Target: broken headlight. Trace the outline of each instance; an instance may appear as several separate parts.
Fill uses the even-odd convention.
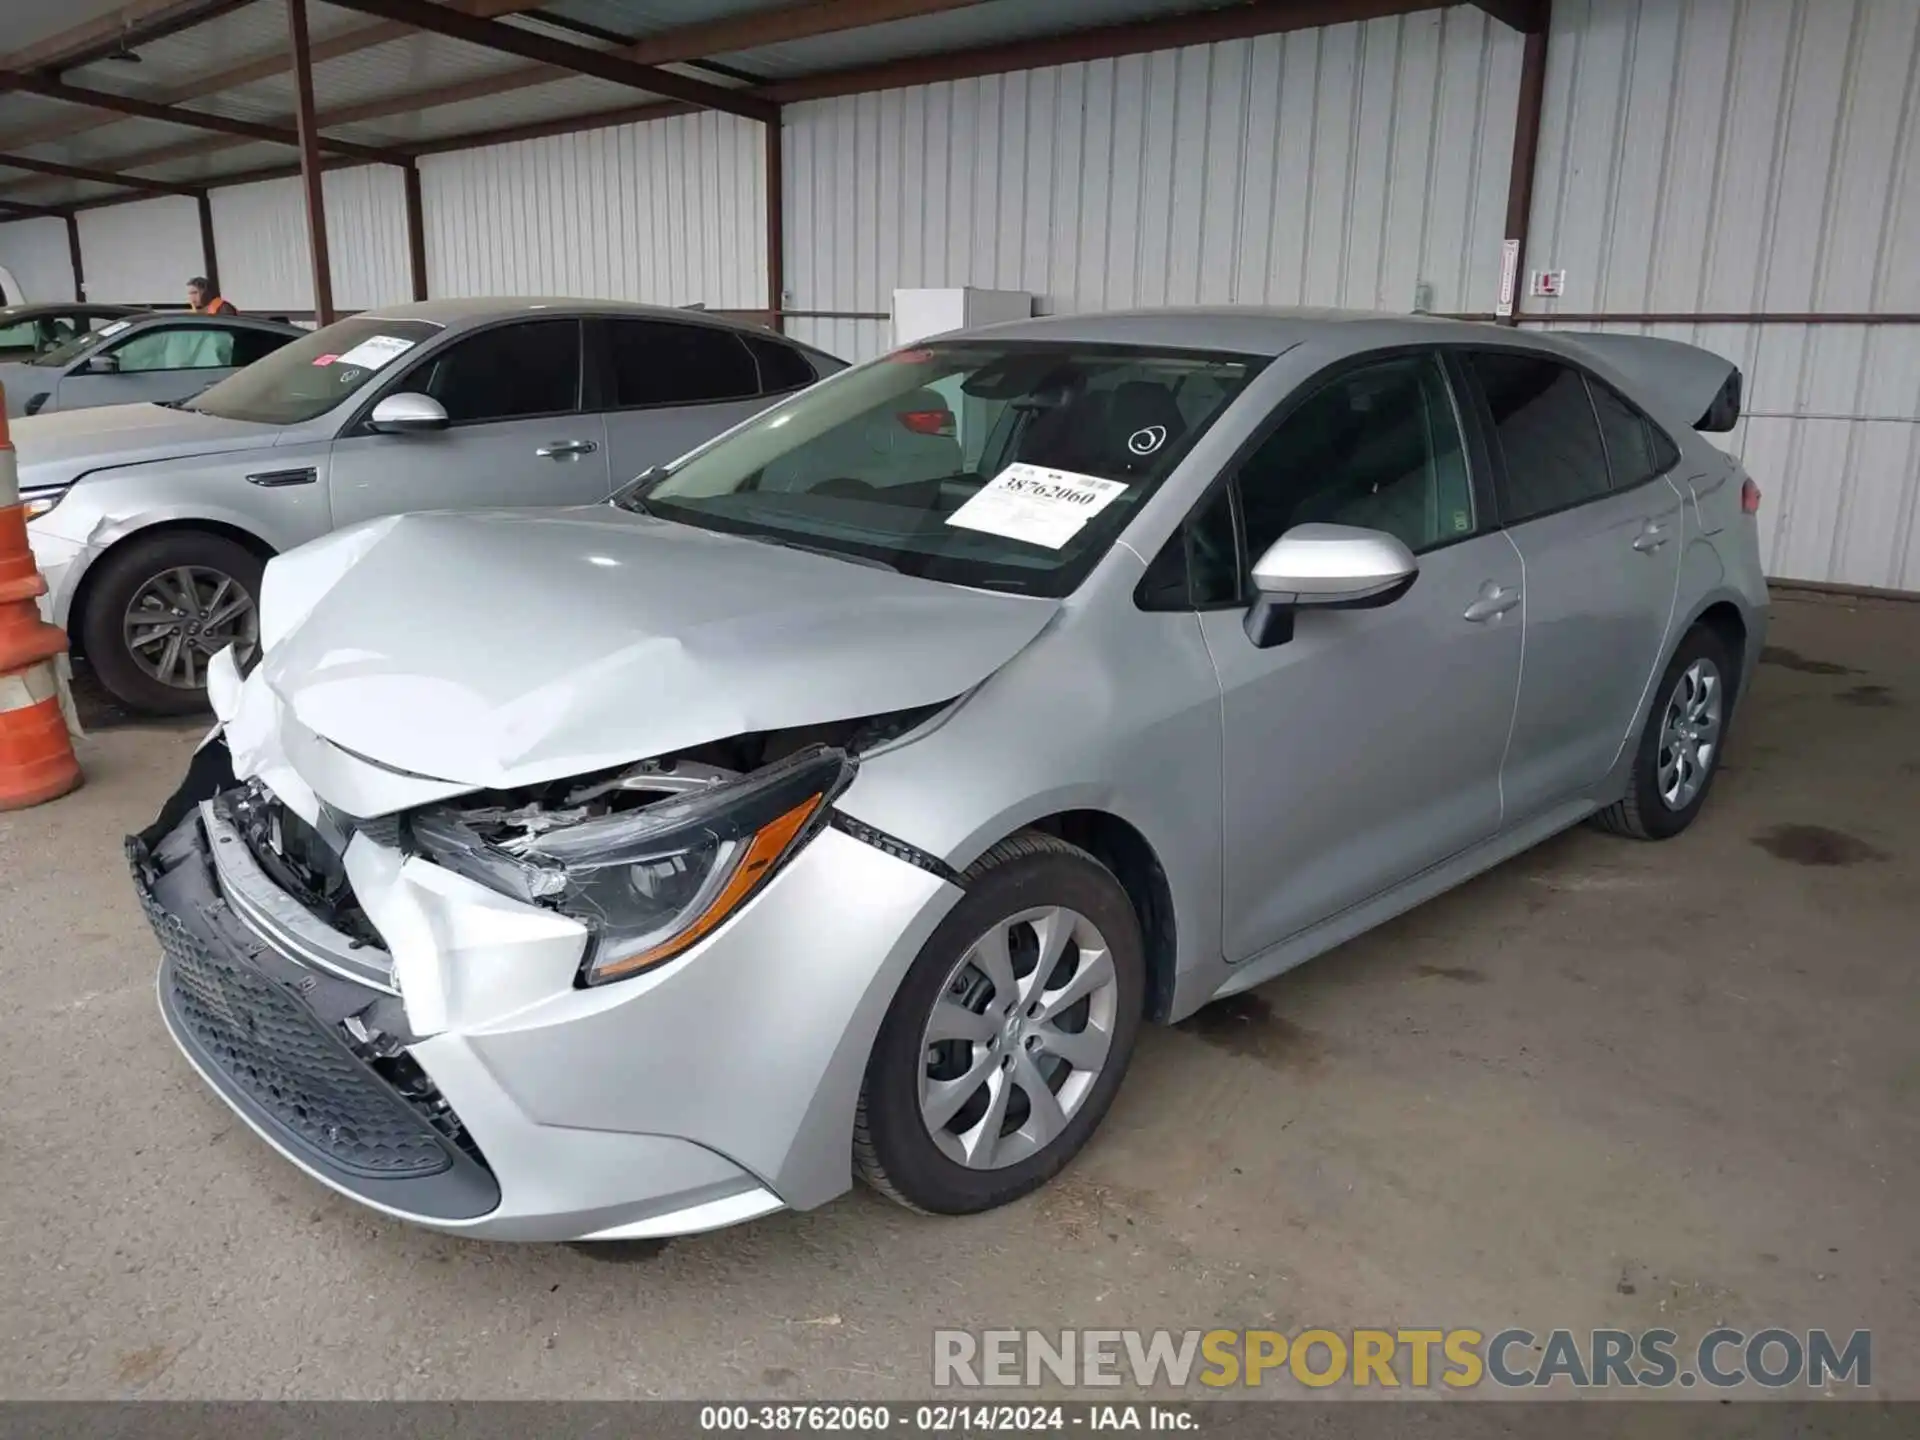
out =
[[[488,833],[488,822],[501,814],[436,807],[412,818],[415,844],[437,864],[523,901],[546,905],[582,922],[593,933],[580,980],[592,985],[632,975],[681,954],[742,906],[827,821],[830,805],[851,779],[855,765],[844,752],[815,746],[742,778],[672,795],[640,808],[593,815],[582,809],[544,814],[540,826],[525,824],[527,812],[514,812],[518,834]]]

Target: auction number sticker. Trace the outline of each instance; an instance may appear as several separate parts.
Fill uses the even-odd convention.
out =
[[[416,342],[406,338],[384,335],[374,335],[337,356],[333,362],[338,365],[377,370],[412,348]]]
[[[947,519],[947,524],[1058,550],[1068,543],[1086,524],[1130,487],[1122,482],[1019,462],[1010,464]]]

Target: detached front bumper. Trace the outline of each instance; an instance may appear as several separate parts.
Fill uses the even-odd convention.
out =
[[[832,829],[821,834],[727,925],[657,972],[589,990],[572,984],[585,934],[564,917],[510,900],[399,850],[389,825],[361,829],[344,851],[355,894],[392,955],[333,931],[251,864],[216,803],[179,807],[128,847],[136,888],[164,952],[158,983],[161,1012],[176,1043],[203,1078],[263,1139],[316,1180],[381,1212],[441,1230],[503,1240],[625,1239],[693,1233],[827,1200],[850,1185],[851,1127],[864,1063],[899,977],[957,891],[931,875]]]

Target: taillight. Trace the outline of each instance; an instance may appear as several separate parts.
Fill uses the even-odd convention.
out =
[[[41,392],[34,395],[27,400],[23,408],[24,415],[29,416],[36,414],[50,397],[50,392]]]
[[[911,432],[920,435],[952,438],[955,434],[955,421],[951,411],[943,408],[898,412],[898,419],[902,426]]]
[[[1756,482],[1750,477],[1744,480],[1741,492],[1741,508],[1744,513],[1750,515],[1757,514],[1760,506],[1762,492]]]

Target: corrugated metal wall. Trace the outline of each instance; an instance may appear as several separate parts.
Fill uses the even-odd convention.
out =
[[[7,300],[59,301],[72,299],[74,294],[68,236],[64,219],[37,218],[0,224],[0,265],[11,273],[24,294],[8,294]]]
[[[221,292],[243,310],[311,310],[314,305],[310,247],[301,181],[293,178],[211,191],[211,199]],[[342,310],[362,309],[412,299],[402,171],[389,165],[329,171],[323,177],[329,256],[334,302]]]
[[[1420,292],[1435,311],[1493,308],[1521,51],[1520,37],[1471,6],[1444,11],[790,106],[786,111],[786,277],[790,309],[887,312],[894,287],[964,285],[1035,292],[1043,312],[1192,303],[1322,304],[1410,310]],[[884,321],[793,321],[792,332],[848,358],[866,358],[888,343]]]
[[[420,162],[431,295],[544,294],[626,299],[676,305],[704,303],[713,308],[765,308],[767,293],[765,257],[766,201],[763,126],[737,117],[707,111],[695,115],[428,157]]]
[[[1527,310],[1591,313],[1920,313],[1920,4],[1897,0],[1556,0],[1528,268],[1565,270],[1563,299],[1523,301]],[[1772,325],[1645,328],[1738,358],[1747,375],[1748,420],[1727,440],[1768,493],[1760,515],[1769,573],[1781,577],[1920,590],[1920,326]]]
[[[151,303],[184,303],[186,281],[202,272],[204,264],[197,201],[187,197],[167,197],[80,212],[78,218],[87,300],[102,302]]]

